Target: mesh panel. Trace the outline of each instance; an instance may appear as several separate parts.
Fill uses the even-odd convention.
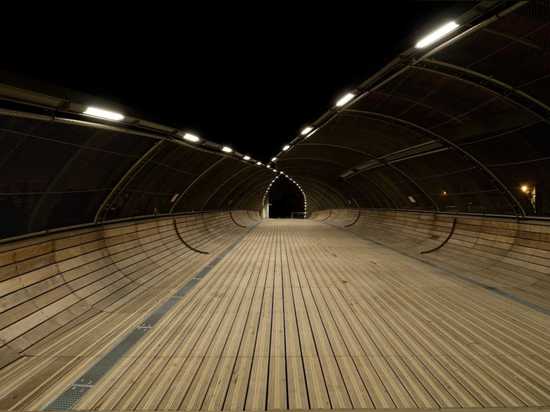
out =
[[[0,206],[3,212],[0,218],[1,238],[47,229],[89,222],[93,221],[95,212],[103,200],[126,171],[152,144],[150,139],[86,127],[54,123],[37,120],[0,116]]]

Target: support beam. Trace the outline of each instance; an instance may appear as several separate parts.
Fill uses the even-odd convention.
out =
[[[386,121],[386,122],[403,125],[407,126],[424,134],[432,138],[440,141],[445,145],[461,153],[483,171],[490,180],[491,181],[495,182],[497,187],[509,200],[516,213],[519,213],[522,217],[526,217],[526,213],[518,199],[514,196],[507,186],[483,163],[472,154],[447,138],[415,123],[393,116],[376,112],[353,109],[347,109],[346,112],[350,113],[354,113],[365,116]]]
[[[496,96],[501,98],[522,109],[530,113],[545,123],[550,124],[550,107],[539,100],[520,90],[504,82],[467,68],[460,66],[433,59],[426,59],[420,64],[413,66],[414,69],[431,72],[436,74],[454,79],[460,82],[476,86],[483,89]],[[457,75],[457,73],[461,73],[464,77]]]
[[[116,201],[117,197],[122,193],[133,179],[142,169],[149,160],[153,158],[163,145],[166,140],[159,140],[132,165],[107,196],[96,212],[94,222],[97,223],[105,220],[107,217],[112,204]]]
[[[206,168],[194,179],[178,197],[173,204],[169,212],[174,213],[176,209],[177,205],[178,205],[185,195],[190,189],[192,187],[199,181],[200,181],[202,177],[219,164],[224,160],[225,160],[225,157],[222,157],[208,167]]]

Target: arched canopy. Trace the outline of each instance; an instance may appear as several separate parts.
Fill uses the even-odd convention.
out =
[[[456,20],[460,25],[450,38],[425,49],[409,49],[354,90],[355,98],[343,107],[334,107],[310,125],[314,132],[290,142],[290,149],[279,153],[273,166],[294,178],[305,191],[310,210],[353,207],[501,214],[516,216],[550,216],[550,197],[546,189],[550,167],[550,59],[548,44],[550,36],[550,7],[548,1],[514,2],[482,1]],[[83,116],[83,101],[70,94],[31,92],[11,83],[0,87],[0,200],[2,208],[2,237],[7,237],[56,228],[147,215],[212,210],[243,209],[259,210],[265,190],[275,172],[236,151],[224,152],[221,145],[204,140],[193,143],[182,139],[182,131],[127,115],[124,120],[116,123]]]
[[[431,48],[408,50],[352,92],[357,96],[347,105],[335,107],[310,125],[314,132],[290,142],[291,148],[278,154],[279,164],[300,180],[306,178],[328,184],[349,202],[352,198],[364,207],[503,214],[521,216],[550,214],[550,197],[545,190],[550,168],[550,144],[546,136],[550,135],[550,55],[547,48],[550,35],[549,2],[529,2],[482,2],[456,21],[461,25],[453,38]],[[306,193],[316,189],[304,183]],[[336,202],[329,207],[340,207]]]
[[[110,124],[76,115],[71,112],[53,111],[49,106],[39,107],[21,104],[24,98],[30,100],[36,96],[5,86],[1,94],[14,100],[18,98],[17,110],[7,108],[0,111],[0,200],[2,208],[2,238],[68,226],[150,215],[242,208],[260,210],[261,195],[254,197],[245,196],[254,184],[265,188],[273,176],[273,172],[251,160],[243,160],[243,154],[236,152],[226,153],[221,150],[222,146],[206,141],[196,144],[186,143],[176,131],[151,124],[144,126],[132,120],[132,124]]]

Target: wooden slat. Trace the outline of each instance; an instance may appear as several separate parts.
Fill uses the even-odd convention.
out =
[[[267,220],[249,233],[182,299],[97,382],[76,405],[77,410],[271,410],[405,408],[435,409],[516,407],[520,408],[550,406],[550,317],[510,299],[442,271],[418,259],[358,237],[324,223],[299,220]],[[56,238],[63,282],[34,291],[31,284],[20,286],[19,302],[5,300],[6,312],[17,307],[22,320],[41,310],[47,319],[55,319],[59,327],[33,342],[30,333],[41,326],[31,327],[19,345],[28,345],[22,353],[0,370],[0,408],[41,410],[64,390],[214,256],[196,255],[184,249],[168,223],[144,222],[140,227],[117,225],[102,239],[84,232],[84,243]],[[177,222],[183,234],[202,239],[195,231],[207,232],[212,250],[220,252],[235,234],[244,233],[223,214],[214,214],[207,230],[207,215]],[[515,230],[514,225],[488,224],[484,226],[474,219],[461,228],[463,239],[467,239],[467,226],[489,228],[472,237],[471,245],[485,245],[473,262],[485,262],[490,247],[505,251],[505,238]],[[444,233],[448,220],[437,226],[430,219],[402,217],[412,228],[401,234],[402,246],[423,233],[429,243],[429,233]],[[39,243],[25,244],[24,261],[56,251]],[[52,317],[43,311],[72,295],[82,300],[62,311],[52,309]],[[344,211],[331,213],[334,220],[343,223],[356,215]],[[253,222],[249,214],[239,214],[239,222]],[[12,252],[6,259],[7,265],[17,264]],[[33,264],[31,270],[16,277],[44,269]],[[380,237],[386,223],[380,223]],[[454,252],[465,246],[454,245]]]

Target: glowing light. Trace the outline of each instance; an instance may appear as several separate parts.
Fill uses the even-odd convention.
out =
[[[309,126],[305,127],[301,132],[301,135],[306,135],[310,133],[312,130],[313,132],[313,127]]]
[[[456,22],[450,21],[432,32],[420,40],[416,43],[415,47],[420,49],[428,46],[434,43],[453,31],[457,29],[459,26]]]
[[[83,112],[84,114],[100,118],[113,121],[120,121],[124,119],[124,115],[120,113],[115,112],[95,107],[89,106],[91,107],[87,107],[85,111]]]
[[[200,141],[200,138],[197,136],[193,134],[189,133],[185,133],[183,136],[183,139],[190,142],[196,143]]]
[[[336,102],[335,106],[337,107],[341,107],[345,105],[352,100],[355,96],[355,94],[350,92],[349,92],[344,95]]]
[[[223,146],[221,150],[226,153],[232,153],[233,151],[233,149],[232,148],[227,146]]]
[[[529,186],[524,184],[524,186],[523,184],[520,188],[523,193],[528,193],[529,191]]]
[[[277,157],[273,157],[271,160],[272,162],[276,162],[277,161]]]
[[[246,161],[250,160],[251,159],[250,156],[246,155],[242,157],[244,158],[243,159]]]
[[[283,146],[282,150],[285,151],[289,150],[290,149],[290,145],[286,144],[288,145]]]
[[[256,165],[261,166],[262,164],[259,160],[256,164]]]

